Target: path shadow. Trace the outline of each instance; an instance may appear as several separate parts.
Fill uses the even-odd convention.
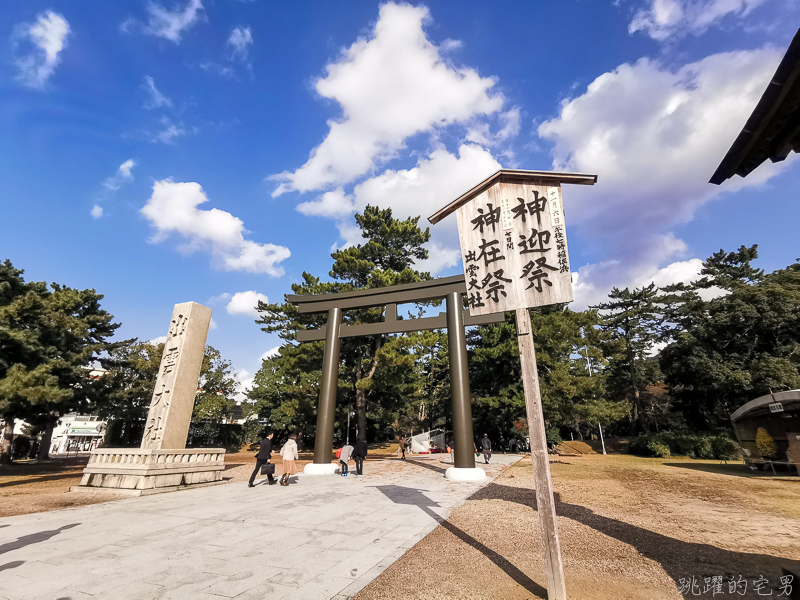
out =
[[[446,473],[446,469],[421,461],[416,460],[407,458],[404,462],[415,465],[435,471],[444,475]]]
[[[249,463],[226,463],[224,466],[224,471],[226,471],[237,467],[242,466]]]
[[[58,481],[64,479],[81,479],[81,473],[77,472],[73,472],[71,473],[65,473],[58,475],[50,475],[37,477],[19,476],[26,478],[19,480],[0,483],[0,488],[20,485],[40,483],[48,481]]]
[[[765,471],[752,471],[740,463],[722,464],[695,463],[685,462],[674,462],[672,463],[664,463],[664,466],[680,468],[711,473],[747,478],[755,478],[774,479],[780,481],[790,478],[796,481],[800,481],[798,474],[794,469],[789,470],[777,471],[777,478],[768,467]]]
[[[424,495],[422,490],[393,485],[380,485],[375,487],[395,503],[417,506],[427,514],[440,525],[467,544],[479,551],[501,569],[519,585],[531,593],[541,598],[547,598],[547,590],[526,575],[512,563],[498,553],[483,544],[433,511],[433,507],[439,507],[440,505]]]
[[[25,563],[25,561],[13,561],[2,565],[0,565],[0,572],[18,567]]]
[[[79,523],[74,523],[72,524],[66,525],[54,530],[48,530],[20,537],[15,541],[0,545],[0,554],[19,549],[29,545],[46,541],[67,529],[71,529],[81,524]]]
[[[693,576],[703,585],[704,578],[722,575],[727,589],[727,581],[740,575],[751,583],[762,575],[768,579],[773,590],[773,597],[777,597],[779,580],[783,566],[800,570],[800,561],[764,554],[729,551],[710,544],[687,542],[615,519],[603,516],[583,506],[562,502],[556,495],[556,511],[558,516],[566,517],[631,546],[644,556],[660,564],[666,573],[677,583],[681,578],[691,580]],[[498,499],[521,504],[537,510],[534,489],[513,487],[492,483],[472,495],[468,500]],[[744,596],[737,593],[737,598],[757,598],[762,597],[748,590]],[[681,524],[677,521],[673,526],[680,530]]]

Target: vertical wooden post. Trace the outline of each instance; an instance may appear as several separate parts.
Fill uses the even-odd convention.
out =
[[[531,327],[529,308],[516,309],[518,340],[521,362],[532,458],[534,472],[536,497],[545,558],[548,596],[548,600],[566,600],[567,596],[561,555],[554,499],[541,401],[534,344]]]

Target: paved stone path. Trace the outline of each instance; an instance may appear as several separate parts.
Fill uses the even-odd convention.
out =
[[[302,599],[345,599],[354,595],[447,517],[451,509],[463,503],[476,490],[520,457],[497,454],[486,468],[489,478],[481,484],[450,483],[442,477],[449,458],[413,456],[409,461],[366,462],[364,477],[301,476],[290,487],[259,485],[250,490],[243,482],[129,499],[76,508],[0,519],[0,598],[10,600],[79,600],[86,599],[141,600]]]

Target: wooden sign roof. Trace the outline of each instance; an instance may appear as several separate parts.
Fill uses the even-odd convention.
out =
[[[428,218],[430,224],[435,224],[475,197],[479,195],[497,183],[527,183],[543,185],[558,185],[565,183],[584,185],[594,185],[597,180],[597,175],[588,174],[506,169],[501,169],[443,208]]]

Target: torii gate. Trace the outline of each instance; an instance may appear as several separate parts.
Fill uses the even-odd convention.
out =
[[[485,471],[475,466],[474,444],[466,344],[465,327],[504,322],[504,312],[471,317],[469,311],[463,309],[462,296],[467,293],[464,274],[450,277],[394,286],[331,294],[309,295],[286,295],[286,300],[297,306],[302,314],[328,312],[328,324],[318,329],[297,332],[297,342],[325,341],[323,364],[317,419],[316,437],[313,462],[305,466],[304,472],[310,474],[333,474],[337,467],[331,462],[340,344],[341,338],[369,335],[378,335],[447,328],[448,338],[455,446],[454,467],[447,468],[446,477],[454,481],[479,481],[485,478]],[[397,316],[397,305],[430,301],[446,299],[446,312],[433,317],[399,320]],[[342,325],[342,311],[352,309],[385,306],[384,322],[356,325]]]

